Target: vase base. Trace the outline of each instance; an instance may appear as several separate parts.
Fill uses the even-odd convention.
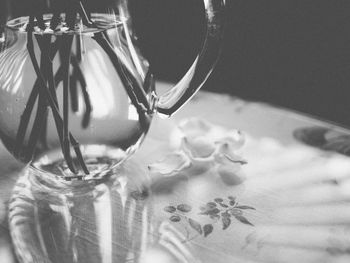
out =
[[[37,263],[59,263],[64,262],[68,263],[137,262],[142,249],[150,244],[152,235],[148,235],[151,228],[151,198],[145,168],[130,160],[114,170],[116,174],[104,177],[99,180],[58,180],[54,177],[41,172],[34,168],[25,169],[19,178],[15,186],[9,204],[9,224],[13,245],[19,262],[24,263],[32,262]]]
[[[84,146],[83,150],[84,162],[89,173],[87,175],[79,165],[79,160],[76,158],[72,158],[73,165],[78,168],[76,173],[73,173],[69,168],[59,149],[49,152],[35,160],[30,166],[35,170],[67,181],[76,180],[96,180],[101,179],[111,173],[115,174],[115,169],[127,158],[128,154],[122,149],[101,145],[90,145]]]

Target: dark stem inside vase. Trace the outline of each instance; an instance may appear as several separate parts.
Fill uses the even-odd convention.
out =
[[[34,12],[28,17],[22,17],[12,21],[7,27],[11,28],[15,24],[17,30],[22,30],[27,36],[27,48],[36,78],[22,112],[16,135],[15,143],[12,151],[15,157],[25,162],[32,160],[36,156],[32,166],[40,170],[47,171],[60,175],[68,180],[90,178],[95,176],[99,177],[102,170],[109,171],[136,149],[148,130],[153,112],[153,102],[155,98],[146,94],[154,85],[153,76],[149,71],[141,78],[136,77],[134,73],[119,56],[114,41],[109,38],[108,30],[124,26],[123,20],[109,14],[99,13],[88,13],[81,1],[72,1],[70,6],[63,10],[53,10],[52,14]],[[84,51],[83,40],[87,38],[96,43],[108,58],[116,73],[119,77],[125,92],[137,112],[140,131],[119,143],[120,152],[106,145],[84,142],[84,147],[79,143],[75,133],[70,128],[74,121],[70,119],[71,113],[78,113],[80,107],[84,109],[81,115],[80,125],[81,129],[90,129],[91,117],[94,112],[94,107],[91,102],[91,96],[87,87],[87,81],[81,66]],[[59,143],[58,149],[48,150],[43,158],[37,158],[40,154],[37,149],[49,148],[48,135],[48,127],[51,117],[53,121]],[[53,60],[59,60],[59,68],[54,66]],[[78,93],[82,94],[82,100],[79,99]],[[51,161],[46,163],[48,156]],[[58,93],[63,95],[59,98]]]

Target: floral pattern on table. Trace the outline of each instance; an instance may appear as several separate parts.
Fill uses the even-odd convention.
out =
[[[241,204],[237,202],[237,197],[229,196],[225,199],[218,197],[208,202],[207,202],[205,206],[200,206],[199,209],[198,215],[207,217],[210,219],[205,224],[201,224],[199,221],[195,220],[192,213],[194,209],[189,204],[169,205],[164,208],[164,212],[168,213],[169,221],[176,223],[183,222],[186,233],[186,239],[181,242],[187,242],[200,236],[207,237],[215,230],[214,226],[221,226],[222,230],[227,230],[232,223],[233,225],[234,219],[243,224],[254,226],[244,215],[244,210],[255,210],[255,208],[251,206]],[[195,234],[190,233],[195,231]]]

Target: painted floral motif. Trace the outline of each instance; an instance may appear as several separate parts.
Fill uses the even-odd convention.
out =
[[[208,237],[214,230],[214,225],[221,225],[222,230],[227,230],[234,220],[235,220],[243,224],[254,226],[244,215],[244,210],[255,210],[255,208],[247,205],[240,204],[236,201],[236,197],[229,196],[225,199],[218,197],[213,200],[208,202],[205,206],[202,206],[198,209],[200,210],[198,214],[202,216],[206,216],[209,218],[209,222],[203,225],[192,217],[190,212],[193,211],[192,207],[187,204],[171,205],[164,207],[164,212],[169,213],[169,220],[174,223],[178,223],[181,222],[185,224],[184,227],[187,234],[187,238],[183,242],[189,241],[199,236]],[[195,234],[191,236],[191,232],[194,232]],[[188,230],[192,228],[192,231]]]
[[[247,163],[238,153],[238,150],[244,145],[245,139],[243,134],[237,130],[227,130],[222,127],[214,125],[198,118],[191,118],[181,122],[171,136],[171,143],[175,151],[167,155],[161,160],[149,165],[149,171],[154,178],[174,176],[178,174],[183,173],[194,175],[201,174],[213,168],[225,183],[231,185],[236,185],[244,182],[244,176],[241,170],[241,166]]]
[[[334,131],[330,129],[322,127],[303,127],[305,128],[300,128],[294,131],[293,134],[294,138],[308,145],[312,146],[328,151],[334,151],[345,155],[350,156],[350,134],[346,134]]]

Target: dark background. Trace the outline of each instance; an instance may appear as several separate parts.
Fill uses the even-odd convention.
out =
[[[216,68],[204,88],[212,91],[230,93],[249,100],[263,101],[294,109],[350,126],[350,1],[326,0],[227,0],[226,21],[226,29],[222,55]],[[157,77],[169,81],[179,80],[194,59],[199,46],[204,27],[203,6],[201,0],[131,0],[131,8],[134,19],[134,23],[142,50],[150,62]]]
[[[216,68],[203,88],[218,92],[229,93],[250,100],[264,101],[321,117],[350,127],[350,0],[226,0],[226,26],[222,54]],[[202,0],[129,0],[136,33],[139,37],[140,47],[152,66],[152,70],[158,78],[169,81],[178,81],[194,59],[204,33],[205,24]],[[27,10],[31,2],[27,0],[10,0],[20,2],[22,9]],[[100,3],[113,0],[84,0],[93,3]],[[6,0],[0,0],[0,14],[3,5]]]

